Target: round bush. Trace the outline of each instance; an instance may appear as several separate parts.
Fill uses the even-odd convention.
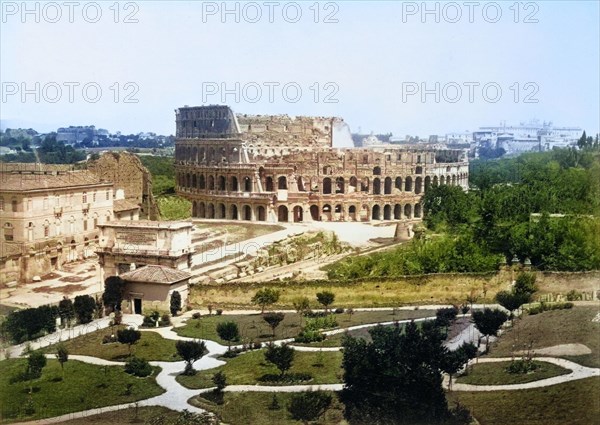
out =
[[[144,377],[148,376],[152,374],[153,370],[149,363],[145,360],[137,357],[133,357],[124,365],[125,372],[139,377]]]

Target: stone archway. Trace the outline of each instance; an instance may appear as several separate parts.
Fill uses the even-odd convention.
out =
[[[302,222],[303,220],[303,208],[300,206],[295,206],[293,209],[293,221],[296,222]]]
[[[278,208],[278,222],[288,222],[288,216],[289,212],[287,206],[283,205],[280,205]]]

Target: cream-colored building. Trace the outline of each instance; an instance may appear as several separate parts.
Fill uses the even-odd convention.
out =
[[[121,275],[133,269],[148,265],[160,265],[183,271],[190,271],[192,259],[192,250],[191,235],[193,224],[189,221],[157,221],[142,220],[138,221],[115,221],[99,225],[100,231],[99,246],[97,252],[102,271],[101,275],[103,282],[107,277]]]
[[[4,167],[0,172],[0,284],[8,285],[32,281],[35,276],[41,276],[55,270],[61,270],[63,263],[94,256],[99,233],[96,226],[110,222],[113,218],[113,183],[102,180],[94,174],[85,170],[75,171],[58,167],[31,165],[19,167]]]
[[[191,276],[188,272],[161,265],[147,265],[125,273],[120,276],[126,282],[124,300],[127,303],[122,307],[126,313],[142,314],[146,313],[150,310],[157,310],[168,311],[170,307],[170,302],[173,292],[177,291],[181,295],[182,303],[182,309],[186,304],[189,292],[189,281]]]

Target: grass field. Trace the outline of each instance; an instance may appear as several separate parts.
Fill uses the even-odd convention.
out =
[[[86,355],[114,361],[122,361],[129,357],[129,350],[127,345],[118,343],[102,344],[103,337],[112,333],[109,328],[83,335],[62,343],[71,354]],[[140,340],[132,346],[131,353],[138,357],[143,358],[149,361],[177,361],[181,360],[177,353],[175,346],[176,341],[165,339],[157,333],[150,331],[142,331]],[[56,344],[43,349],[46,353],[56,353]],[[115,335],[117,329],[115,326]]]
[[[591,349],[592,353],[587,355],[569,356],[560,356],[589,367],[600,367],[600,323],[591,321],[599,311],[597,304],[596,306],[577,306],[572,309],[547,311],[536,315],[524,315],[523,318],[515,321],[514,327],[508,329],[491,348],[490,356],[501,357],[511,356],[513,349],[518,350],[526,349],[528,345],[532,344],[533,350],[561,344],[576,343],[584,344]]]
[[[163,417],[172,421],[179,416],[179,413],[163,407],[154,406],[149,407],[129,408],[112,412],[108,412],[83,418],[71,420],[61,423],[67,425],[86,425],[90,424],[99,425],[111,425],[127,423],[138,423],[147,424],[159,417]]]
[[[520,384],[539,380],[570,373],[572,371],[547,362],[533,361],[539,367],[535,371],[524,374],[513,374],[505,371],[511,362],[486,363],[482,363],[474,365],[467,375],[460,376],[455,381],[459,383],[478,385],[491,385]]]
[[[216,372],[222,371],[226,374],[228,385],[242,385],[246,384],[253,385],[259,383],[259,378],[266,374],[279,374],[278,369],[264,359],[265,349],[247,352],[227,361],[227,364],[216,368],[198,372],[195,376],[186,376],[180,375],[175,379],[184,386],[192,389],[214,387],[211,378]],[[325,384],[340,383],[342,377],[341,360],[343,355],[339,352],[302,352],[296,351],[292,367],[287,373],[310,373],[314,378],[307,384]]]
[[[489,392],[452,392],[448,394],[449,402],[459,401],[468,407],[481,425],[505,425],[509,424],[520,425],[594,425],[600,424],[600,378],[589,378],[548,387],[524,390]]]
[[[223,422],[232,425],[297,425],[301,422],[291,419],[287,410],[292,394],[288,393],[277,393],[276,397],[280,406],[279,410],[269,410],[273,397],[273,393],[246,392],[248,393],[224,393],[224,405],[217,405],[199,396],[193,399],[192,404],[211,411],[217,414]],[[343,406],[335,393],[330,407],[316,424],[348,424],[343,418]]]
[[[259,313],[252,315],[220,315],[204,316],[199,319],[189,319],[185,325],[174,329],[180,336],[213,340],[227,346],[227,342],[220,339],[217,334],[216,327],[218,323],[226,321],[235,321],[238,325],[241,336],[241,342],[268,341],[272,339],[272,331]],[[435,316],[435,310],[417,310],[357,311],[351,315],[344,313],[335,315],[339,327],[343,328],[363,324],[418,318],[431,316]],[[292,338],[298,335],[305,320],[296,313],[286,313],[283,321],[275,330],[275,339],[283,339]],[[337,336],[336,341],[341,339]]]
[[[273,308],[291,309],[295,300],[300,297],[307,297],[311,302],[311,308],[319,308],[315,294],[324,290],[331,291],[336,295],[334,307],[388,307],[408,305],[463,303],[468,295],[473,292],[483,295],[485,286],[486,300],[491,302],[496,292],[506,287],[508,280],[494,275],[488,277],[474,276],[435,276],[400,279],[384,282],[347,282],[343,283],[329,282],[272,282],[267,285],[279,289],[281,294],[279,301]],[[191,290],[190,299],[192,303],[201,306],[213,305],[222,308],[257,308],[250,301],[256,291],[266,285],[262,283],[247,283],[229,282],[221,285],[196,285]]]
[[[132,402],[161,394],[165,391],[158,386],[153,377],[137,378],[125,373],[122,367],[115,366],[107,367],[92,365],[72,360],[67,361],[64,366],[64,375],[57,360],[48,360],[48,364],[43,370],[41,378],[33,382],[32,402],[36,413],[26,417],[30,420],[61,415],[67,413],[105,406]],[[24,409],[29,397],[30,382],[10,383],[10,379],[26,369],[27,359],[10,359],[0,362],[0,403],[3,419],[12,421],[25,417]]]

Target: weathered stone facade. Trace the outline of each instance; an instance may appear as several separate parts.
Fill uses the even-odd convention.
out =
[[[467,189],[468,177],[468,164],[465,152],[432,146],[402,146],[386,145],[355,149],[337,149],[332,147],[332,127],[339,118],[323,118],[275,116],[235,116],[228,106],[179,108],[176,112],[177,135],[175,156],[177,193],[193,202],[193,217],[275,222],[330,221],[373,221],[392,220],[410,222],[422,220],[421,197],[431,184],[459,185]]]
[[[140,214],[142,218],[148,218],[152,220],[157,220],[159,215],[157,205],[152,193],[152,178],[150,173],[143,165],[140,160],[136,155],[126,152],[109,152],[102,154],[98,160],[88,162],[88,169],[104,180],[113,182],[115,190],[120,189],[124,190],[125,199],[130,201],[140,206]]]

